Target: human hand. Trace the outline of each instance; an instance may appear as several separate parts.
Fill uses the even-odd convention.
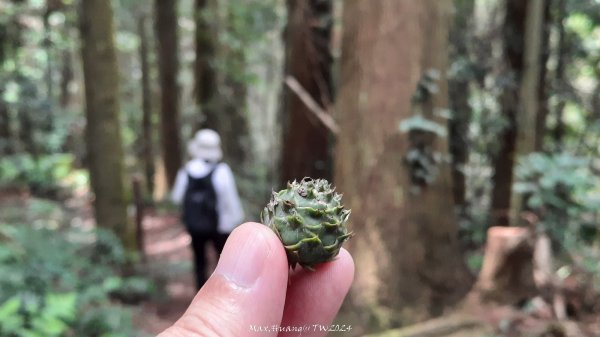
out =
[[[223,337],[236,336],[307,336],[312,337],[325,336],[328,328],[335,317],[352,282],[354,273],[354,263],[349,253],[343,249],[335,260],[318,266],[315,272],[298,269],[289,274],[286,253],[280,241],[268,227],[255,223],[246,223],[234,230],[227,241],[215,271],[195,297],[184,315],[172,326],[157,337],[219,336]],[[303,328],[302,333],[292,331],[284,332],[288,329]]]

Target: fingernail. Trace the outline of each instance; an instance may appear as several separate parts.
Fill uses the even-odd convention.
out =
[[[248,288],[252,286],[259,277],[264,269],[264,265],[271,251],[271,248],[267,239],[261,231],[254,231],[245,230],[238,232],[234,232],[226,244],[221,255],[214,273],[220,274],[232,282],[239,286]]]

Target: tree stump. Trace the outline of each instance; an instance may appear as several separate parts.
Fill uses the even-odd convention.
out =
[[[491,227],[488,231],[483,266],[475,287],[484,302],[491,301],[503,304],[518,304],[527,299],[534,297],[537,293],[534,277],[533,259],[534,251],[534,239],[530,230],[522,227]]]

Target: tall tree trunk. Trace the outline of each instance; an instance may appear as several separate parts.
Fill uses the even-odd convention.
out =
[[[142,77],[141,76],[142,106],[143,115],[142,120],[142,137],[141,141],[142,147],[142,154],[146,187],[146,192],[148,196],[152,196],[154,189],[154,176],[155,172],[154,161],[153,136],[153,127],[152,118],[153,120],[152,98],[150,82],[150,73],[148,57],[149,52],[148,43],[148,39],[146,27],[146,16],[140,16],[138,23],[138,29],[140,40],[140,48],[139,53]]]
[[[81,2],[80,15],[81,47],[85,85],[86,113],[87,122],[86,127],[86,135],[87,155],[92,189],[95,195],[94,204],[96,221],[99,226],[113,230],[129,250],[135,247],[134,235],[127,217],[127,206],[125,196],[123,152],[119,119],[119,76],[114,42],[113,13],[110,1],[106,0],[87,0]]]
[[[537,116],[539,109],[539,91],[541,68],[541,50],[543,43],[544,14],[545,0],[529,0],[528,4],[525,35],[523,75],[520,90],[520,108],[517,117],[517,127],[515,150],[515,161],[535,151],[536,142]],[[520,225],[520,214],[523,209],[525,200],[523,199],[522,195],[512,191],[511,200],[511,225]],[[515,179],[515,173],[513,168],[513,182]]]
[[[472,79],[465,73],[468,73],[468,68],[463,71],[458,71],[453,77],[449,79],[449,87],[450,107],[452,111],[452,117],[449,121],[449,148],[452,160],[452,177],[454,201],[456,206],[462,211],[466,205],[466,177],[463,169],[468,160],[469,151],[468,130],[471,117],[471,108],[469,104],[469,97],[470,93],[469,86]],[[450,37],[452,44],[450,47],[451,59],[454,62],[458,62],[460,67],[470,67],[471,64],[468,45],[469,41],[470,27],[469,23],[474,11],[474,0],[463,0],[459,1],[455,1],[455,12],[454,23],[450,32]]]
[[[216,130],[222,135],[223,146],[225,159],[232,164],[232,169],[238,173],[249,173],[248,171],[242,172],[245,165],[252,156],[248,154],[252,149],[249,131],[249,123],[247,113],[247,88],[246,73],[248,68],[246,50],[249,45],[244,42],[246,32],[239,30],[246,28],[237,23],[246,18],[240,18],[240,14],[233,10],[235,3],[221,2],[225,6],[223,22],[219,28],[225,31],[236,40],[240,41],[240,45],[229,46],[225,45],[220,46],[219,58],[223,59],[229,67],[220,74],[218,84],[220,93],[218,106],[219,116]]]
[[[218,4],[225,7],[224,23],[208,20],[209,12],[218,12],[217,4],[206,0],[196,0],[196,41],[195,86],[197,103],[205,119],[198,126],[212,129],[220,133],[225,160],[230,163],[235,173],[241,173],[248,157],[248,152],[251,148],[249,144],[250,140],[246,106],[247,90],[243,72],[246,68],[246,57],[244,47],[235,46],[231,47],[223,46],[217,51],[216,38],[217,30],[223,29],[235,39],[244,40],[239,35],[244,32],[235,31],[238,27],[234,21],[241,18],[236,18],[230,9],[233,5],[222,2]],[[222,72],[218,72],[214,64],[219,57],[228,67]]]
[[[209,128],[218,131],[219,125],[219,116],[217,112],[217,79],[215,65],[215,61],[216,50],[213,31],[208,20],[210,8],[209,3],[210,0],[195,0],[195,21],[196,25],[195,40],[196,45],[195,74],[195,95],[198,106],[202,112],[203,120],[199,125],[203,128]]]
[[[64,108],[68,106],[71,100],[71,94],[69,88],[70,83],[74,80],[74,74],[72,62],[73,62],[70,48],[68,48],[63,51],[62,60],[62,64],[60,84],[60,94],[59,101],[62,108]]]
[[[44,30],[44,38],[42,44],[44,48],[46,55],[46,71],[45,75],[46,87],[47,100],[51,102],[54,97],[53,68],[53,57],[52,53],[53,45],[51,38],[51,28],[49,22],[49,17],[52,12],[48,7],[43,15],[42,19]]]
[[[506,11],[503,28],[504,57],[505,61],[506,73],[509,79],[503,88],[503,92],[501,96],[502,113],[507,122],[506,127],[499,136],[500,144],[499,148],[493,159],[493,185],[491,205],[491,225],[498,225],[505,226],[509,225],[511,195],[513,180],[514,155],[516,147],[517,125],[516,119],[519,106],[519,90],[522,77],[523,68],[525,25],[527,14],[527,1],[517,0],[505,0]]]
[[[161,99],[161,135],[162,153],[167,179],[169,186],[173,186],[178,171],[181,165],[182,160],[179,130],[179,90],[177,79],[179,69],[178,50],[177,15],[176,10],[177,4],[177,0],[155,0],[156,30],[156,34],[158,42],[158,58],[160,79]]]
[[[332,26],[332,0],[318,1],[288,0],[288,23],[285,36],[286,44],[286,59],[285,64],[286,74],[295,78],[321,107],[331,104],[333,97],[333,90],[331,69],[332,65],[332,58],[330,50],[330,42]],[[284,93],[283,133],[281,161],[281,179],[284,184],[287,180],[301,179],[306,176],[326,178],[330,179],[332,175],[332,162],[329,132],[319,121],[307,106],[287,87]]]
[[[538,111],[536,116],[535,139],[535,151],[544,151],[544,141],[546,134],[546,122],[549,111],[548,93],[549,89],[548,78],[549,80],[547,63],[550,55],[550,34],[552,27],[552,22],[550,12],[552,0],[548,0],[544,1],[543,16],[542,46],[540,52],[540,69],[538,89]]]
[[[524,60],[519,102],[521,107],[517,116],[517,125],[516,156],[523,156],[535,151],[536,132],[536,123],[539,104],[539,89],[541,69],[541,51],[543,43],[543,35],[544,13],[545,0],[529,0],[526,23],[524,55]]]
[[[247,91],[246,84],[234,74],[226,73],[223,85],[225,94],[222,100],[223,107],[223,114],[220,119],[216,130],[221,134],[225,159],[231,164],[233,170],[239,174],[249,158],[250,144],[249,127],[248,123],[246,102],[247,96]],[[232,58],[237,66],[235,69],[245,69],[245,55],[243,50],[236,50],[223,56],[227,58]]]
[[[0,98],[0,156],[9,155],[14,152],[11,126],[10,115],[7,104],[2,97]],[[0,96],[3,95],[3,91],[4,90],[0,89]]]
[[[41,128],[41,126],[37,119],[35,119],[34,112],[31,105],[26,102],[22,102],[18,105],[17,112],[19,124],[18,134],[22,146],[22,150],[31,155],[32,157],[37,158],[41,152],[40,145],[37,141],[36,136]],[[27,97],[31,99],[37,99],[39,94],[36,85],[20,75],[21,85],[19,89],[19,97]]]
[[[566,102],[564,94],[566,84],[565,71],[565,64],[568,51],[565,30],[565,23],[564,21],[567,15],[566,7],[567,5],[567,0],[557,0],[557,5],[555,21],[558,28],[557,45],[557,61],[554,88],[557,93],[558,101],[555,106],[554,117],[556,124],[552,132],[555,148],[559,151],[562,147],[562,143],[565,132],[565,125],[563,121],[563,113]]]
[[[435,163],[437,174],[428,171],[434,179],[427,183],[415,182],[415,170],[407,164],[409,151],[416,151],[429,158],[448,153],[447,139],[442,135],[414,130],[408,133],[399,131],[399,124],[416,115],[410,103],[420,78],[432,68],[444,74],[447,66],[448,31],[451,4],[450,0],[395,0],[391,1],[353,1],[345,3],[343,18],[344,29],[342,45],[341,84],[336,106],[340,128],[336,150],[335,175],[337,187],[344,195],[348,207],[360,211],[353,214],[351,227],[357,235],[349,244],[358,269],[352,292],[352,302],[371,319],[388,319],[397,324],[422,319],[428,316],[441,314],[443,307],[464,293],[469,284],[459,247],[457,222],[452,211],[452,191],[450,166],[443,161]],[[438,81],[439,90],[419,106],[425,117],[443,125],[445,120],[433,115],[434,110],[448,107],[446,79]]]

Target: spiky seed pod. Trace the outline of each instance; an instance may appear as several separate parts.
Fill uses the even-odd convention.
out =
[[[271,199],[261,214],[261,221],[275,232],[285,247],[290,267],[294,268],[297,264],[312,271],[317,264],[333,260],[338,254],[342,244],[352,236],[352,232],[348,232],[346,224],[351,212],[345,209],[341,202],[342,196],[336,192],[326,180],[320,179],[304,178],[301,182],[294,181],[287,184],[287,188],[278,192],[273,192]]]

